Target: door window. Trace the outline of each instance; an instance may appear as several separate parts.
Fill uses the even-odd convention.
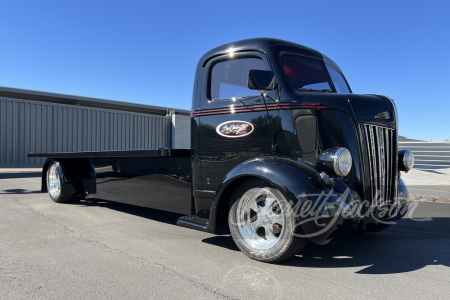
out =
[[[251,69],[266,70],[264,63],[260,58],[240,58],[238,59],[228,60],[219,62],[213,66],[211,74],[210,89],[210,98],[213,100],[234,100],[245,97],[252,96],[256,96],[260,95],[260,91],[248,89],[248,74]]]

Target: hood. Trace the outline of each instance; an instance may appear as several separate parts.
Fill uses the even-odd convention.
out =
[[[385,125],[395,125],[396,113],[394,104],[388,97],[380,95],[368,95],[352,94],[348,94],[347,97],[352,108],[355,119],[360,122],[377,123],[381,123]]]
[[[397,128],[396,119],[396,112],[395,105],[388,97],[380,95],[347,94],[327,93],[305,93],[295,92],[285,97],[292,100],[288,103],[300,105],[315,104],[330,109],[342,111],[353,117],[358,122],[376,124],[383,126],[394,128]]]

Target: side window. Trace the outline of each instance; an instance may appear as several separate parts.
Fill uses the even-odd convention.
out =
[[[347,84],[342,75],[332,67],[330,66],[326,63],[326,66],[334,85],[337,93],[342,93],[347,94],[351,93]]]
[[[264,63],[260,58],[240,58],[238,59],[228,60],[219,62],[213,66],[211,74],[210,87],[210,98],[213,100],[225,100],[250,96],[256,96],[261,95],[259,91],[248,89],[248,76],[249,70],[255,69],[266,70]]]
[[[296,89],[315,89],[320,90],[322,89],[331,90],[328,77],[325,69],[323,65],[323,61],[318,59],[292,54],[284,54],[281,58],[282,65],[289,84]]]

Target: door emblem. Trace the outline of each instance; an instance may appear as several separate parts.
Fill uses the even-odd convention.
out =
[[[216,127],[216,132],[220,135],[229,138],[238,138],[246,136],[252,133],[254,129],[254,125],[250,123],[245,121],[233,120],[235,121],[229,121],[222,123]]]

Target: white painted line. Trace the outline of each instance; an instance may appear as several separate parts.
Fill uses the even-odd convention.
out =
[[[415,144],[449,144],[450,147],[450,143],[446,142],[428,142],[424,141],[426,142],[397,142],[400,144],[410,143]]]
[[[446,152],[450,153],[450,151],[426,151],[419,150],[415,151],[416,153],[429,152],[435,153],[438,152],[443,152],[448,153]]]
[[[424,156],[428,157],[432,155],[429,155],[418,155],[414,154],[414,157]],[[431,156],[434,157],[445,157],[450,159],[450,156],[439,156],[433,155]]]
[[[422,160],[418,159],[417,161],[424,162],[430,162],[428,161],[437,162],[450,162],[450,160]]]
[[[414,166],[419,165],[423,166],[438,167],[450,167],[450,165],[437,165],[423,164],[414,164]]]

